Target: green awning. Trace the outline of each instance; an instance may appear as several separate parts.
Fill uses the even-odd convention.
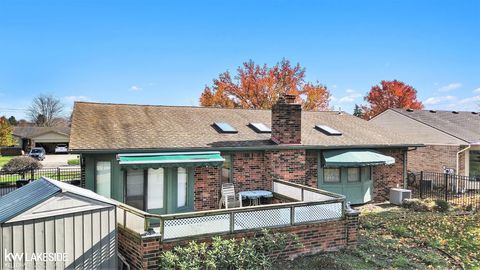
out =
[[[384,155],[372,150],[363,149],[351,150],[346,149],[344,150],[331,150],[323,152],[324,163],[325,167],[353,167],[364,166],[387,165],[394,164],[396,160],[392,157]]]
[[[119,163],[122,167],[143,168],[177,167],[193,167],[206,166],[217,167],[223,165],[224,159],[220,154],[220,152],[186,152],[176,153],[171,153],[138,154],[119,154],[117,157]]]

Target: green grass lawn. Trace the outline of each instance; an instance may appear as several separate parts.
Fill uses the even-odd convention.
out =
[[[70,165],[80,165],[80,161],[77,157],[77,159],[71,159],[67,161],[67,164]]]
[[[0,156],[0,168],[3,167],[4,163],[5,165],[9,160],[13,158],[13,156]]]
[[[290,263],[284,264],[278,268],[289,269],[463,269],[480,269],[480,214],[472,215],[460,215],[454,212],[447,213],[421,212],[397,208],[388,211],[362,214],[360,218],[360,231],[357,248],[348,249],[338,252],[328,253],[299,258]]]

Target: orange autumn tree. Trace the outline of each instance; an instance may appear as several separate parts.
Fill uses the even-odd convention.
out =
[[[213,86],[206,86],[200,98],[200,106],[211,107],[237,108],[254,109],[270,109],[277,100],[279,96],[287,93],[297,95],[297,102],[301,103],[304,110],[318,111],[328,109],[330,94],[327,88],[317,82],[313,83],[305,81],[305,69],[298,64],[293,67],[288,60],[284,59],[272,67],[262,66],[256,64],[251,60],[245,63],[237,69],[237,74],[232,78],[231,74],[227,71],[219,75],[219,78],[213,80]]]
[[[424,107],[422,103],[417,100],[417,92],[415,88],[398,80],[388,81],[383,80],[380,84],[373,86],[368,94],[363,99],[369,103],[367,106],[362,106],[363,114],[363,118],[368,120],[376,116],[386,110],[392,108],[398,108],[423,109]]]

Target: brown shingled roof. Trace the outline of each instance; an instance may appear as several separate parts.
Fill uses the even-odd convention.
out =
[[[12,134],[18,137],[31,139],[32,138],[49,132],[53,132],[65,135],[65,136],[69,136],[70,132],[70,128],[68,127],[57,126],[51,127],[39,127],[33,126],[31,127],[14,127]]]
[[[70,141],[70,149],[74,151],[89,150],[166,149],[199,148],[215,148],[276,146],[270,139],[270,134],[257,133],[247,125],[252,122],[261,122],[269,126],[271,125],[271,110],[230,109],[197,107],[137,105],[76,102],[74,107]],[[406,146],[410,144],[401,138],[380,129],[368,122],[346,113],[329,112],[302,112],[302,146],[329,147],[335,146],[342,147],[369,145],[370,146]],[[231,134],[222,134],[212,127],[213,122],[227,122],[237,129],[239,133]],[[328,136],[313,128],[319,124],[327,125],[342,132],[342,136]]]
[[[457,138],[470,143],[480,143],[480,115],[478,112],[462,111],[429,110],[417,110],[391,109],[394,111],[405,116],[418,121],[424,124],[446,133]]]

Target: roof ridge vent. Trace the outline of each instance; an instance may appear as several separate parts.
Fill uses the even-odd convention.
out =
[[[434,110],[429,110],[430,113],[436,113],[438,111]]]

